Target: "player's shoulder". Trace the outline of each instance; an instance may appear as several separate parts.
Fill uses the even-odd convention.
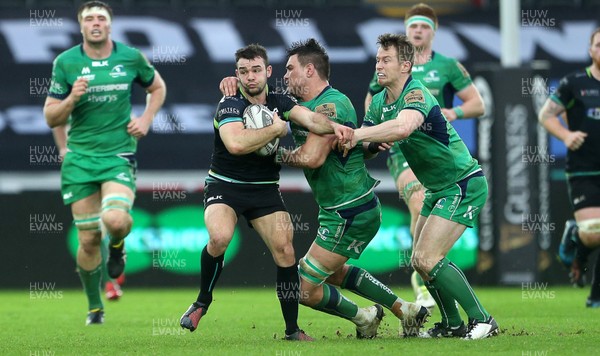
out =
[[[224,107],[238,107],[238,108],[247,106],[245,101],[243,97],[238,92],[236,95],[230,96],[223,96],[219,102],[218,106],[219,108]]]
[[[267,94],[267,99],[280,101],[284,100],[288,100],[293,102],[298,105],[298,100],[293,96],[290,94],[286,92],[282,92],[277,90],[270,90]]]
[[[346,95],[340,91],[332,87],[328,87],[327,89],[323,91],[317,99],[318,102],[329,102],[342,105],[347,105],[350,103],[350,99]]]
[[[81,60],[85,59],[84,58],[82,44],[81,44],[74,46],[62,52],[55,58],[54,63],[60,63],[71,62]]]
[[[559,85],[563,87],[571,86],[572,85],[582,81],[586,80],[587,76],[588,76],[585,70],[579,70],[569,73],[560,79]]]
[[[141,55],[143,55],[141,51],[138,49],[121,42],[115,41],[113,41],[114,48],[113,49],[113,54],[115,54],[121,57],[137,58]]]

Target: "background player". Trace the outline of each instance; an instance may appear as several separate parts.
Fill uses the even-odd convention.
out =
[[[589,53],[593,63],[584,70],[569,74],[561,80],[559,87],[546,101],[539,114],[539,121],[551,134],[561,140],[567,148],[566,174],[570,198],[576,222],[568,221],[565,227],[559,256],[564,264],[571,268],[572,281],[583,286],[583,274],[585,270],[589,253],[600,245],[600,44],[600,27],[591,34]],[[595,265],[590,296],[587,298],[586,307],[600,307],[600,255]],[[561,125],[559,115],[563,117],[568,127]]]
[[[133,204],[135,188],[135,153],[138,139],[146,135],[154,117],[162,105],[166,95],[166,87],[160,76],[138,50],[111,40],[112,9],[100,0],[84,3],[78,10],[78,19],[83,37],[83,43],[60,54],[54,61],[51,84],[44,108],[45,119],[50,127],[64,126],[69,121],[70,127],[67,143],[67,151],[61,169],[61,188],[64,204],[70,204],[79,240],[77,259],[78,271],[88,299],[89,309],[86,324],[102,324],[104,315],[103,306],[100,296],[101,268],[101,224],[110,238],[110,257],[108,263],[108,274],[115,279],[124,271],[124,239],[131,229],[132,221],[129,212]],[[132,119],[130,98],[133,82],[139,82],[149,93],[145,110],[141,117]]]

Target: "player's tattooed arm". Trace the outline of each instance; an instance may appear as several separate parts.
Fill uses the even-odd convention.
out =
[[[540,123],[548,132],[562,141],[569,150],[578,150],[584,142],[587,135],[587,133],[580,131],[571,131],[560,122],[559,115],[565,115],[566,111],[564,106],[549,98],[547,99],[538,116],[538,119]],[[567,124],[569,123],[565,120]]]

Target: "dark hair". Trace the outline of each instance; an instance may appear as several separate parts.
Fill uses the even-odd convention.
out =
[[[438,19],[434,9],[428,5],[423,3],[419,3],[411,7],[407,12],[405,16],[405,23],[411,16],[424,16],[430,19],[434,22],[435,26],[436,27],[432,30],[436,30],[438,26]]]
[[[319,76],[323,80],[329,80],[330,74],[330,68],[329,57],[323,46],[314,38],[309,39],[304,41],[294,42],[290,47],[285,50],[288,58],[296,54],[299,62],[303,67],[312,62]]]
[[[106,9],[109,14],[110,18],[111,21],[113,17],[113,12],[111,7],[107,4],[101,1],[89,1],[87,2],[82,4],[79,8],[77,14],[78,21],[81,22],[82,18],[81,17],[82,12],[86,9],[94,7],[98,7]]]
[[[264,60],[266,68],[269,64],[268,57],[265,47],[255,43],[256,44],[251,44],[245,47],[238,49],[235,54],[235,59],[236,65],[239,59],[244,59],[251,60],[260,57]]]
[[[377,44],[386,50],[393,46],[397,50],[399,62],[405,61],[409,61],[411,64],[411,68],[414,63],[415,48],[408,40],[407,36],[400,34],[394,34],[386,33],[378,37]]]
[[[596,28],[592,33],[590,39],[590,45],[594,44],[593,43],[593,39],[596,34],[600,33],[600,27]]]

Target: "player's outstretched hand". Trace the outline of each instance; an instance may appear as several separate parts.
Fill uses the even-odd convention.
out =
[[[570,150],[575,151],[579,149],[583,144],[585,141],[586,136],[587,138],[587,133],[580,131],[570,131],[567,135],[564,141],[565,146]]]
[[[219,88],[222,94],[226,96],[233,96],[236,94],[238,87],[238,78],[233,76],[229,76],[231,77],[224,77],[220,83]]]

